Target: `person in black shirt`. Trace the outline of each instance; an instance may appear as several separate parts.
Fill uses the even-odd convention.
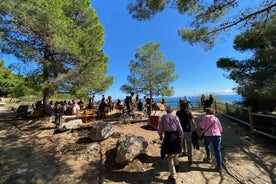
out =
[[[180,110],[176,112],[176,116],[177,115],[179,119],[183,130],[185,135],[182,142],[182,155],[184,156],[188,156],[188,160],[191,165],[192,163],[192,150],[191,131],[191,124],[195,129],[196,125],[192,113],[188,110],[186,105],[184,102],[180,102],[179,104]]]

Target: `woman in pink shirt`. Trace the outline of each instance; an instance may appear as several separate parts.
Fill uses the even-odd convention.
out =
[[[210,142],[211,143],[212,142],[215,154],[216,162],[217,162],[216,171],[217,171],[221,172],[222,164],[221,145],[221,134],[223,130],[220,121],[217,117],[214,116],[214,110],[211,108],[207,108],[206,110],[206,114],[203,118],[201,123],[199,126],[201,131],[202,130],[205,134],[204,143],[206,151],[206,156],[208,156],[202,160],[209,163],[211,162]]]

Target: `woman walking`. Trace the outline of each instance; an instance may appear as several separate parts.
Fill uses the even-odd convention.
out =
[[[221,145],[221,134],[223,130],[220,121],[217,117],[214,116],[214,109],[210,108],[207,108],[206,110],[206,114],[203,118],[201,123],[199,126],[200,130],[205,134],[204,142],[206,153],[206,157],[202,160],[209,163],[211,163],[211,159],[210,144],[211,142],[213,145],[217,165],[215,169],[216,171],[221,172],[222,164]]]

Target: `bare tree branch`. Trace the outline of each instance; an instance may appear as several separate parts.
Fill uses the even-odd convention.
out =
[[[265,8],[261,10],[257,11],[253,13],[243,17],[236,21],[232,22],[232,23],[225,26],[223,26],[219,28],[212,31],[208,32],[208,35],[211,34],[221,31],[236,25],[251,18],[264,12],[269,12],[272,8],[276,7],[276,4],[272,4],[272,5]]]

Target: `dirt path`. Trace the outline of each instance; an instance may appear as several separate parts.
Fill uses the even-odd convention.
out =
[[[89,129],[71,131],[55,134],[55,130],[54,125],[49,118],[37,120],[25,120],[17,119],[14,113],[0,109],[0,183],[36,183],[40,184],[53,183],[65,184],[72,183],[88,183],[96,184],[103,183],[114,184],[118,183],[141,184],[167,183],[168,171],[166,160],[160,158],[160,146],[158,139],[157,131],[149,129],[146,122],[142,122],[128,125],[118,125],[115,119],[111,119],[115,132],[113,136],[101,142],[91,142],[88,138]],[[222,149],[223,153],[225,169],[220,173],[214,171],[214,164],[208,164],[201,162],[205,152],[201,141],[200,150],[193,150],[193,156],[194,164],[189,166],[187,162],[187,157],[180,157],[180,171],[178,174],[177,183],[181,184],[188,183],[192,184],[199,183],[217,184],[230,183],[276,183],[275,179],[276,163],[275,144],[269,142],[259,138],[253,138],[248,136],[248,131],[243,127],[218,114],[224,128]],[[143,136],[150,143],[146,153],[140,156],[128,165],[117,165],[114,161],[116,150],[115,151],[117,138],[126,133],[131,133]],[[194,112],[195,119],[199,123],[204,114]]]

